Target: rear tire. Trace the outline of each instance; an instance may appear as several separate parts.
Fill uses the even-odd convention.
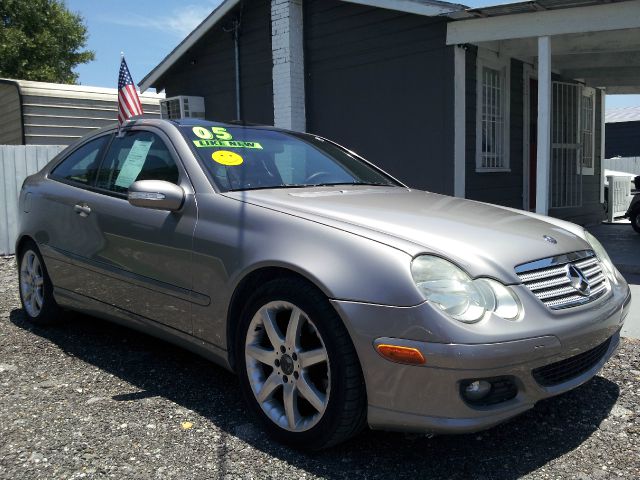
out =
[[[312,285],[295,278],[271,280],[258,288],[248,300],[242,313],[236,338],[236,363],[243,395],[249,407],[270,435],[280,442],[300,448],[316,450],[335,445],[357,434],[366,425],[366,392],[361,368],[350,337],[341,320],[325,296]]]
[[[640,209],[633,211],[630,217],[631,225],[632,227],[636,232],[640,234]]]
[[[20,297],[23,309],[28,320],[32,323],[39,326],[52,325],[61,321],[61,311],[53,296],[53,287],[42,257],[34,241],[30,241],[20,250],[18,264]]]

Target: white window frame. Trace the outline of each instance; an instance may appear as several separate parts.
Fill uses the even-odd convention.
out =
[[[511,94],[510,81],[510,71],[511,57],[502,57],[495,53],[487,50],[479,49],[477,60],[476,107],[476,172],[482,173],[489,172],[510,172],[510,98]],[[482,167],[482,147],[483,121],[482,117],[483,99],[483,69],[486,67],[501,72],[504,89],[502,97],[502,104],[504,122],[503,141],[503,165],[500,167]]]
[[[594,175],[594,170],[596,161],[595,140],[596,126],[595,122],[596,118],[596,102],[597,98],[595,89],[587,87],[583,87],[582,97],[591,97],[592,101],[591,123],[592,127],[591,136],[591,167],[586,167],[583,162],[583,150],[585,146],[583,143],[579,159],[582,171],[582,175]],[[580,140],[582,144],[583,127],[581,124],[580,131],[581,136]],[[583,107],[581,102],[581,111]],[[581,113],[581,120],[582,118],[582,111]]]

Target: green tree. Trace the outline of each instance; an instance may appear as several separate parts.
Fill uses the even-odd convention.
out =
[[[77,82],[78,75],[72,71],[77,65],[94,60],[94,52],[82,49],[86,46],[87,36],[87,29],[81,16],[68,10],[63,0],[0,0],[0,77],[73,84]]]

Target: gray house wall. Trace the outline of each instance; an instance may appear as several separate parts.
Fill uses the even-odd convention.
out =
[[[304,22],[307,130],[335,140],[354,150],[383,168],[410,186],[453,195],[453,47],[445,46],[446,20],[409,14],[332,0],[304,0]]]
[[[236,112],[235,52],[233,35],[230,31],[234,20],[239,19],[241,23],[239,42],[241,101],[242,120],[254,123],[273,124],[273,101],[270,0],[245,0],[207,33],[154,85],[159,90],[164,88],[167,97],[179,95],[192,95],[205,97],[205,115],[207,119],[224,121],[238,120]]]
[[[523,208],[523,126],[524,119],[523,112],[523,63],[517,60],[511,59],[510,87],[511,85],[510,104],[510,172],[476,172],[476,138],[477,126],[476,122],[477,88],[477,47],[469,46],[466,53],[466,175],[465,184],[466,198],[521,209]]]
[[[476,122],[477,96],[477,47],[470,46],[467,50],[466,57],[466,180],[465,188],[466,198],[521,209],[524,205],[523,193],[524,171],[524,147],[523,140],[525,119],[524,114],[524,63],[516,59],[511,59],[510,70],[510,147],[510,172],[476,172],[476,138],[477,126]],[[595,128],[594,175],[582,175],[583,194],[581,207],[549,209],[549,215],[581,224],[589,224],[599,222],[604,217],[604,210],[600,200],[600,190],[601,176],[600,172],[601,134],[601,91],[596,89],[595,110]],[[554,74],[554,80],[569,82],[576,82]]]

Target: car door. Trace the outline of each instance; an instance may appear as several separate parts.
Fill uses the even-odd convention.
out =
[[[102,237],[93,218],[87,218],[82,206],[96,201],[101,195],[92,190],[101,158],[112,134],[105,134],[87,141],[70,150],[63,159],[52,168],[48,175],[48,181],[41,182],[33,191],[30,215],[38,218],[31,223],[38,225],[38,231],[34,232],[47,266],[49,274],[58,293],[62,295],[66,291],[92,296],[91,287],[93,283],[94,275],[87,262],[92,252],[100,248]]]
[[[191,332],[192,244],[197,215],[193,188],[175,150],[168,139],[160,130],[137,128],[126,131],[112,140],[99,168],[94,187],[99,196],[80,206],[87,209],[84,219],[89,230],[98,229],[101,240],[89,254],[89,262],[100,272],[100,287],[93,289],[99,300],[129,312],[149,318],[168,326],[186,332]],[[128,186],[137,180],[164,180],[179,185],[185,192],[185,200],[182,208],[175,212],[155,210],[133,206],[126,200]]]

